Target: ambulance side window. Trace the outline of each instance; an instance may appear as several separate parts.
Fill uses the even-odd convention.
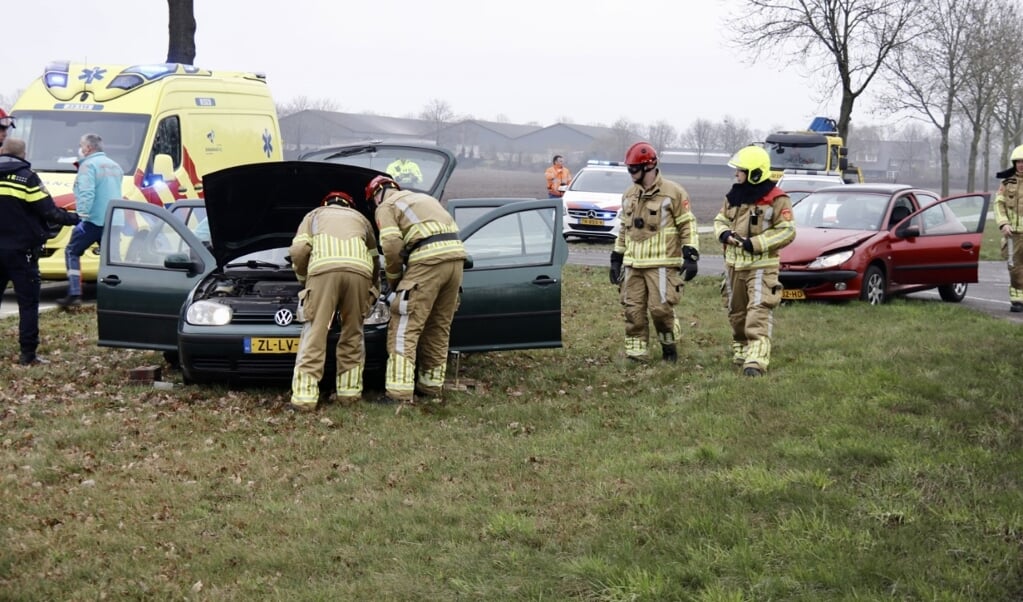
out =
[[[175,170],[179,169],[181,165],[181,138],[179,118],[175,115],[162,119],[158,125],[156,132],[150,159],[149,171],[151,171],[153,158],[160,154],[169,155],[173,161],[173,165]]]

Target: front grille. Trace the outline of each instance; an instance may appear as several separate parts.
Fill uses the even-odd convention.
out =
[[[617,214],[615,210],[595,209],[597,208],[589,209],[570,208],[568,211],[569,216],[576,219],[588,218],[605,220],[605,221],[614,219]]]

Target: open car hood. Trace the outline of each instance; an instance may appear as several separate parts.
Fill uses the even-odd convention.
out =
[[[248,253],[289,246],[303,217],[320,203],[325,195],[332,191],[344,191],[351,195],[360,211],[374,224],[373,210],[364,199],[366,185],[381,172],[358,166],[321,162],[287,161],[243,165],[213,172],[203,177],[205,204],[213,252],[219,268]]]

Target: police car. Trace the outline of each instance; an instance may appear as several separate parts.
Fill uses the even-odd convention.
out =
[[[621,162],[601,161],[592,160],[573,177],[562,198],[564,210],[563,233],[565,238],[572,236],[584,239],[599,239],[610,240],[617,237],[619,230],[618,216],[621,206],[623,194],[633,183],[625,164]]]

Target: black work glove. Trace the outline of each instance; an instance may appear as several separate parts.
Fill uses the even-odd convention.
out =
[[[723,244],[727,244],[729,239],[732,237],[733,233],[731,230],[723,231],[719,237],[719,241]]]
[[[622,273],[622,267],[624,256],[622,253],[612,252],[610,258],[610,270],[609,275],[611,284],[615,285],[619,284]]]
[[[754,249],[751,236],[742,240],[742,246],[744,250],[748,253],[752,254],[754,253]]]
[[[682,265],[683,277],[686,282],[691,280],[698,274],[698,267],[697,263],[699,259],[699,254],[698,250],[691,246],[683,246],[683,256],[684,260]]]

